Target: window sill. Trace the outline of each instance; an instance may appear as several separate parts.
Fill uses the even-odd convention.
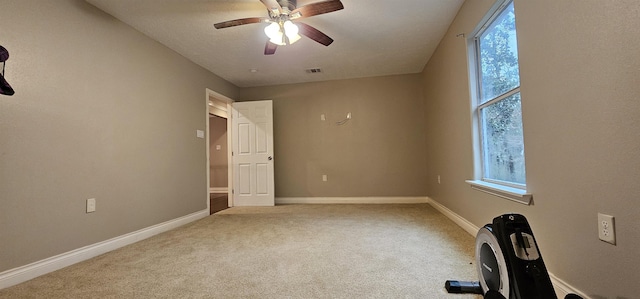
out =
[[[471,188],[476,190],[490,194],[499,197],[514,201],[522,204],[529,205],[531,204],[532,197],[532,193],[527,193],[526,190],[505,186],[478,180],[466,180],[467,183],[471,185]]]

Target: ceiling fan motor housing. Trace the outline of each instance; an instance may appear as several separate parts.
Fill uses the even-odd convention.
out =
[[[290,11],[295,9],[297,6],[297,0],[280,0],[278,1],[283,10],[285,9],[290,10]]]

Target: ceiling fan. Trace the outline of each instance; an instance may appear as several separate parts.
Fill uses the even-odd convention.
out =
[[[333,42],[333,39],[317,29],[307,24],[298,21],[298,20],[316,15],[327,13],[343,9],[344,7],[340,0],[327,0],[297,7],[297,0],[260,0],[266,7],[269,14],[269,18],[254,17],[231,20],[214,24],[215,29],[219,29],[247,24],[260,23],[271,23],[264,30],[269,39],[266,44],[264,52],[265,55],[273,55],[279,45],[281,46],[294,43],[301,38],[300,34],[305,36],[323,45],[328,46]]]

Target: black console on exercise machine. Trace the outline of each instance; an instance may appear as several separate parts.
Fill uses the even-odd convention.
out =
[[[480,282],[469,282],[450,280],[446,281],[445,288],[450,293],[472,293],[484,295],[484,299],[557,299],[555,292],[532,231],[525,217],[518,214],[506,214],[493,219],[493,224],[488,224],[479,230],[476,239],[476,265],[480,278]],[[579,296],[571,294],[564,298],[580,298]]]

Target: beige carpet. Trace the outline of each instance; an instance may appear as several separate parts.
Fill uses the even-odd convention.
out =
[[[0,291],[0,298],[453,298],[481,298],[481,296],[447,294],[443,283],[448,279],[477,280],[474,262],[474,238],[427,204],[406,204],[402,205],[290,205],[271,207],[234,207],[187,225],[15,286]]]

